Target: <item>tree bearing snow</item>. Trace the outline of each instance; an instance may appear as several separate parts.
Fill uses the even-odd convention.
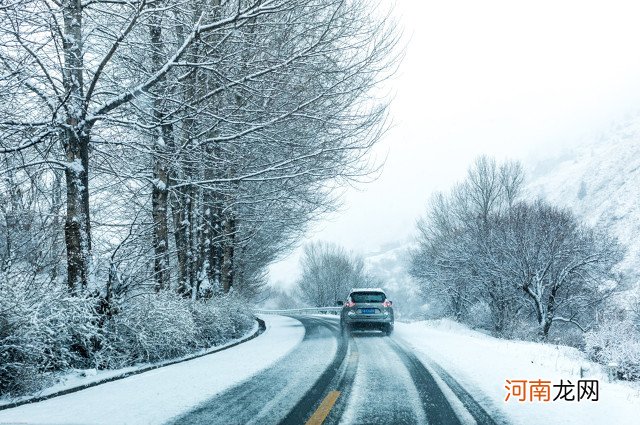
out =
[[[2,111],[2,153],[16,158],[21,169],[49,168],[65,173],[65,244],[67,256],[67,285],[74,292],[87,286],[95,253],[91,204],[96,180],[114,173],[123,185],[141,195],[141,184],[151,186],[151,228],[156,288],[171,287],[171,247],[177,257],[177,286],[183,293],[196,293],[206,276],[227,291],[233,285],[234,257],[247,240],[236,237],[242,228],[264,227],[264,222],[257,224],[252,204],[266,204],[270,210],[284,208],[308,218],[327,206],[326,183],[337,178],[353,179],[368,172],[361,160],[384,129],[385,104],[371,100],[372,89],[386,76],[395,58],[392,51],[396,38],[385,23],[368,17],[366,2],[325,0],[215,1],[178,2],[174,1],[91,2],[31,0],[2,8],[1,61],[5,102],[13,106]],[[139,161],[148,161],[149,169],[144,171]]]
[[[617,241],[601,229],[592,229],[580,223],[570,211],[550,206],[540,200],[531,205],[523,203],[516,205],[507,217],[499,218],[495,224],[497,237],[500,242],[500,248],[505,259],[500,269],[502,274],[522,290],[534,311],[541,336],[547,337],[552,324],[556,322],[571,323],[584,330],[593,322],[596,308],[602,304],[616,287],[618,279],[614,266],[622,260],[623,252]]]
[[[449,306],[450,312],[459,320],[473,320],[468,311],[479,303],[487,306],[492,329],[498,334],[511,333],[513,328],[533,321],[539,337],[547,338],[552,325],[559,322],[572,324],[585,331],[593,321],[596,310],[616,288],[620,278],[614,268],[623,258],[623,251],[619,243],[605,231],[582,224],[570,211],[551,206],[541,200],[529,202],[517,198],[523,180],[521,168],[518,163],[506,163],[499,166],[492,160],[482,156],[470,169],[467,179],[448,195],[439,194],[434,197],[428,215],[419,222],[419,247],[413,252],[412,273],[421,283],[426,296],[439,298]]]
[[[308,222],[334,206],[333,188],[368,175],[375,167],[366,157],[385,131],[387,105],[378,84],[391,74],[398,57],[395,47],[398,37],[391,19],[373,16],[366,0],[129,0],[29,0],[0,5],[0,197],[1,201],[0,289],[37,287],[35,293],[64,286],[69,295],[87,301],[86,319],[106,335],[96,336],[83,355],[102,365],[110,363],[97,357],[131,349],[132,339],[115,341],[109,338],[141,317],[139,296],[159,312],[148,316],[149,326],[160,325],[198,335],[214,315],[198,309],[214,298],[255,296],[264,286],[266,267],[295,244]],[[229,307],[230,323],[243,323],[244,314]],[[162,305],[176,310],[176,322],[162,314]],[[9,307],[0,311],[0,320],[16,320]],[[192,311],[177,299],[193,303]],[[29,302],[16,296],[15,303]]]
[[[478,158],[469,169],[465,180],[454,187],[449,195],[438,193],[432,199],[428,214],[418,222],[419,238],[419,247],[413,254],[411,272],[422,284],[424,293],[431,298],[435,295],[441,299],[455,318],[460,320],[470,315],[469,308],[480,302],[489,309],[491,324],[496,332],[501,333],[509,319],[519,308],[517,291],[504,277],[487,274],[492,266],[483,262],[488,259],[493,260],[497,251],[492,236],[492,217],[508,212],[519,197],[523,180],[522,166],[516,162],[506,162],[499,165],[494,159],[482,156]]]
[[[336,301],[343,300],[347,297],[351,289],[355,287],[370,287],[379,286],[377,280],[366,273],[364,266],[364,260],[360,257],[349,254],[342,248],[334,244],[315,242],[305,246],[303,256],[300,262],[302,274],[297,284],[296,288],[301,297],[309,304],[315,306],[334,306]]]

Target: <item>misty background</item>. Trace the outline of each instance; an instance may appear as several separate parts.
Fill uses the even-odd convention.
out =
[[[425,213],[427,200],[436,191],[445,190],[464,177],[469,164],[480,155],[519,160],[524,163],[530,196],[543,196],[556,203],[573,208],[589,222],[608,221],[624,213],[626,219],[615,229],[626,243],[629,227],[635,226],[633,200],[638,198],[637,187],[621,167],[633,168],[633,140],[640,135],[634,120],[640,112],[640,55],[635,54],[640,33],[636,20],[640,6],[632,1],[595,2],[573,1],[528,3],[492,0],[483,2],[458,1],[381,2],[379,13],[388,10],[404,31],[405,56],[396,75],[385,84],[392,100],[390,111],[393,126],[374,150],[374,160],[385,164],[376,180],[343,190],[341,208],[311,225],[303,242],[330,241],[366,257],[368,265],[392,287],[398,282],[404,250],[414,241],[416,220]],[[292,288],[299,276],[302,245],[269,268],[271,285],[281,288]],[[585,199],[575,198],[586,177],[593,184]],[[623,199],[628,201],[627,209],[617,215],[611,213]],[[625,264],[634,263],[637,250],[631,249]],[[617,175],[625,187],[608,187]]]

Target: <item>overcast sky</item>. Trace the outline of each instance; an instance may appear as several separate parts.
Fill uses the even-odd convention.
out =
[[[427,200],[434,191],[447,189],[463,176],[470,162],[479,154],[489,154],[499,159],[512,158],[531,164],[607,129],[610,123],[640,112],[640,1],[599,1],[441,0],[397,0],[392,13],[405,34],[406,54],[398,74],[387,85],[394,95],[390,111],[395,125],[373,153],[387,160],[380,177],[372,183],[346,191],[340,211],[313,225],[306,240],[332,241],[361,254],[377,251],[381,245],[409,239],[413,234],[416,219],[424,213]],[[271,281],[288,286],[297,279],[300,249],[270,268]]]

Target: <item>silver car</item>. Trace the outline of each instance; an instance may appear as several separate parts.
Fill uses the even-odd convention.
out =
[[[394,321],[394,315],[391,301],[387,299],[385,292],[379,288],[354,288],[351,291],[345,303],[339,302],[337,303],[343,306],[341,313],[341,325],[343,332],[350,332],[355,329],[377,329],[382,331],[388,335],[393,331]]]

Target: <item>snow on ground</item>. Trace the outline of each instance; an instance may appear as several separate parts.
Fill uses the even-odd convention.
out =
[[[494,338],[449,321],[423,321],[411,323],[396,323],[396,334],[404,340],[426,364],[434,360],[457,380],[490,414],[506,417],[508,421],[517,424],[561,423],[566,424],[637,424],[640,413],[640,388],[624,382],[607,383],[606,374],[600,366],[588,361],[579,350],[569,347],[520,341],[511,341]],[[587,368],[585,379],[599,379],[599,401],[577,401],[521,402],[513,400],[506,402],[505,379],[550,380],[552,385],[559,384],[561,379],[570,380],[574,385],[580,377],[580,367]],[[557,390],[552,388],[551,399],[555,397]]]
[[[35,424],[63,423],[68,424],[154,424],[162,423],[196,406],[209,398],[250,377],[273,364],[299,344],[304,336],[304,328],[300,322],[291,318],[279,316],[265,316],[267,330],[256,338],[229,349],[189,361],[157,369],[127,378],[37,403],[0,411],[0,424],[22,423]]]

